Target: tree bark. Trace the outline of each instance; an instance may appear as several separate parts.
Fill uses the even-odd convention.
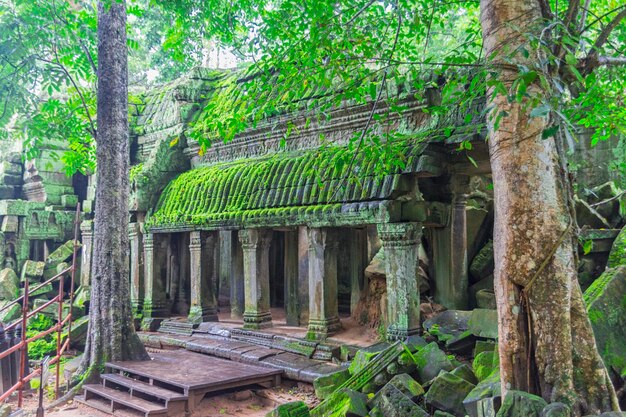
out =
[[[97,115],[98,126],[97,139],[97,180],[94,231],[94,244],[91,277],[91,291],[89,329],[83,365],[88,365],[90,377],[97,375],[106,361],[148,359],[148,356],[135,331],[132,318],[129,289],[128,222],[129,164],[126,17],[125,0],[103,0],[98,2],[98,82]]]
[[[512,389],[538,394],[549,402],[559,401],[570,405],[575,416],[618,410],[616,395],[596,346],[590,323],[586,314],[576,272],[576,244],[567,173],[561,163],[558,144],[554,137],[542,140],[542,132],[547,126],[547,119],[530,117],[531,108],[524,103],[510,102],[506,95],[497,94],[491,104],[489,144],[495,199],[494,245],[495,265],[494,277],[499,319],[499,353],[503,394]],[[511,54],[523,45],[530,51],[525,34],[534,32],[537,38],[542,16],[540,0],[481,0],[481,23],[486,54],[495,64],[530,64],[535,57],[524,58],[521,53]],[[511,65],[504,65],[498,76],[508,90],[517,76]],[[538,84],[529,88],[530,94],[541,94]],[[499,126],[495,129],[495,115],[502,115]]]

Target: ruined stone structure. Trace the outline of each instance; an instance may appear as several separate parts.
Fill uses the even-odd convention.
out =
[[[353,310],[366,284],[363,271],[380,246],[385,250],[388,294],[388,338],[408,337],[419,329],[418,247],[425,245],[433,259],[431,292],[437,301],[451,308],[468,308],[468,255],[477,231],[467,229],[470,176],[489,172],[486,154],[480,145],[474,155],[477,168],[455,150],[467,134],[443,141],[404,144],[405,167],[383,176],[376,174],[373,162],[361,156],[339,169],[333,160],[348,155],[348,140],[364,128],[372,107],[345,104],[335,109],[329,121],[318,121],[315,116],[307,127],[301,113],[274,117],[225,144],[218,140],[203,154],[187,134],[189,121],[197,117],[203,101],[224,74],[199,68],[180,80],[145,95],[145,105],[138,107],[132,142],[130,249],[132,302],[142,328],[155,330],[166,317],[186,315],[193,325],[216,320],[219,306],[229,304],[232,317],[243,318],[244,328],[261,329],[272,325],[271,307],[283,307],[288,325],[307,326],[309,338],[322,339],[340,329],[339,315]],[[408,96],[403,100],[408,110],[390,122],[396,129],[417,130],[431,122],[419,103]],[[89,264],[90,223],[83,223],[84,269]],[[348,172],[349,167],[359,175],[356,182]],[[486,210],[480,210],[478,224],[486,217]],[[283,141],[288,128],[292,134]],[[375,112],[385,111],[382,104]]]
[[[0,269],[11,268],[18,274],[26,260],[43,261],[62,244],[73,237],[73,226],[76,206],[80,195],[85,196],[87,192],[87,179],[78,175],[73,178],[65,176],[62,163],[55,154],[63,151],[62,144],[48,144],[34,160],[23,161],[21,148],[17,142],[0,142]]]

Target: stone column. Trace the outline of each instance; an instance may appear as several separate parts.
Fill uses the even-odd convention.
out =
[[[242,319],[245,308],[245,286],[244,269],[243,250],[241,244],[236,236],[231,236],[231,273],[230,298],[231,318],[236,319]],[[237,232],[230,232],[236,234]]]
[[[144,298],[143,309],[142,330],[151,331],[156,331],[162,321],[166,316],[166,306],[164,282],[162,275],[163,270],[161,269],[158,245],[155,249],[155,241],[158,243],[159,238],[151,233],[145,233],[143,237],[144,251]]]
[[[308,323],[309,319],[309,280],[308,247],[308,229],[305,225],[298,228],[298,300],[300,309],[299,314],[299,319],[300,323]]]
[[[387,314],[388,318],[387,335],[388,340],[402,340],[419,331],[420,327],[419,310],[420,298],[417,274],[418,262],[418,250],[422,233],[422,225],[418,223],[388,223],[378,225],[378,233],[385,251],[386,268],[387,296],[388,301]]]
[[[449,303],[446,307],[454,309],[467,309],[469,305],[468,289],[469,285],[468,280],[468,255],[467,232],[467,218],[466,211],[469,188],[469,176],[455,176],[452,181],[452,188],[453,196],[452,201],[451,224],[451,238],[450,276],[451,281],[448,286],[449,292],[447,298]]]
[[[321,340],[341,329],[341,325],[338,314],[337,273],[337,249],[338,243],[333,229],[310,228],[308,233],[309,251],[309,321],[307,339]]]
[[[366,233],[365,229],[352,229],[351,232],[352,238],[348,247],[350,267],[351,287],[351,299],[350,312],[353,313],[359,301],[365,285],[366,285],[364,276],[367,265],[365,263],[366,241]]]
[[[288,326],[299,326],[300,321],[299,314],[298,279],[298,236],[296,230],[285,232],[284,274],[285,284],[285,302],[286,322]]]
[[[243,256],[245,295],[244,328],[251,329],[259,329],[273,326],[270,309],[269,270],[269,244],[271,240],[271,235],[268,230],[256,229],[247,229],[239,231],[239,236],[243,249]]]
[[[190,287],[189,280],[189,256],[188,241],[186,240],[187,236],[183,235],[180,240],[180,244],[178,248],[179,256],[178,281],[176,298],[173,306],[173,310],[180,315],[188,315],[189,311],[189,305],[187,299],[187,295]]]
[[[219,288],[218,300],[220,299],[229,300],[230,296],[231,273],[232,273],[231,267],[232,249],[232,232],[229,230],[219,231],[219,256],[220,260],[219,265],[219,283],[218,290]]]
[[[217,321],[217,314],[212,276],[213,275],[215,260],[213,256],[216,240],[213,232],[208,237],[203,243],[204,237],[201,231],[194,231],[190,233],[189,253],[190,251],[190,289],[191,301],[188,319],[190,323],[195,324],[211,321]]]
[[[93,221],[89,220],[85,220],[80,224],[82,246],[81,265],[80,286],[87,288],[90,286],[91,263],[93,246]]]
[[[134,318],[140,317],[143,304],[143,259],[141,251],[142,241],[140,226],[138,223],[130,223],[128,227],[130,247],[130,252],[129,256],[130,260],[130,292],[131,304]]]

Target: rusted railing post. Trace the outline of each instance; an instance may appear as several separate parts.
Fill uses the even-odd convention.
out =
[[[18,407],[22,409],[23,401],[24,377],[25,367],[27,367],[26,359],[27,349],[28,347],[26,334],[28,313],[29,291],[29,279],[25,274],[24,289],[24,294],[22,302],[21,338],[22,345],[20,351],[19,371],[18,373],[19,377],[18,400]],[[19,330],[18,326],[17,330]]]

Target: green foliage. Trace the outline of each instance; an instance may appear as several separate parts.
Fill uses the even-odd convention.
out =
[[[168,33],[166,44],[179,58],[194,52],[196,35],[232,47],[252,64],[223,79],[220,87],[207,101],[203,113],[195,124],[192,135],[206,150],[217,137],[228,141],[244,130],[274,116],[300,110],[308,128],[314,122],[323,122],[332,116],[332,109],[345,104],[373,104],[372,119],[363,132],[356,132],[351,141],[354,152],[368,152],[377,161],[392,161],[397,154],[387,152],[390,142],[406,140],[396,129],[387,129],[392,115],[406,111],[403,99],[411,96],[424,101],[423,112],[431,117],[424,132],[429,138],[471,137],[483,131],[492,100],[499,93],[512,102],[522,103],[531,116],[549,121],[542,137],[555,138],[571,146],[576,142],[580,126],[593,129],[592,144],[625,131],[624,68],[619,66],[598,66],[585,58],[597,53],[611,57],[621,56],[626,38],[625,25],[618,25],[611,34],[612,41],[593,46],[600,33],[621,9],[616,1],[591,2],[589,11],[580,9],[572,22],[567,15],[568,2],[549,2],[553,12],[534,27],[510,27],[528,41],[518,50],[509,50],[504,63],[496,63],[483,56],[478,4],[474,2],[434,2],[422,0],[373,1],[361,0],[303,3],[297,0],[244,0],[235,9],[223,0],[204,1],[202,8],[192,0],[178,0],[158,4],[173,14],[176,23]],[[499,129],[503,114],[493,114],[489,122],[492,129]],[[471,158],[470,141],[462,140],[458,150]]]
[[[56,350],[57,344],[56,340],[52,334],[42,338],[28,344],[28,349],[29,359],[38,360],[43,358],[47,355],[53,354]],[[26,337],[29,338],[33,337],[42,332],[54,326],[52,319],[42,314],[38,314],[30,319],[27,328]]]

